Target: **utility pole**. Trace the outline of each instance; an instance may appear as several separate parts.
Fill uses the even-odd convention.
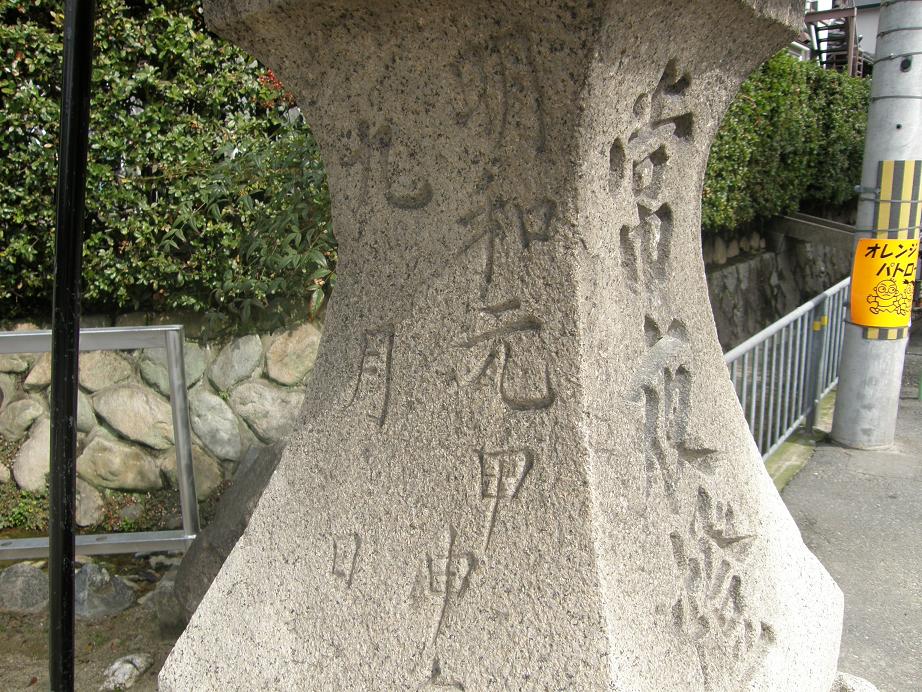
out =
[[[921,211],[920,190],[922,175],[922,0],[885,0],[881,4],[873,78],[856,227],[856,238],[849,312],[846,323],[832,436],[837,443],[860,449],[876,449],[890,447],[894,440],[905,350],[907,345],[912,282],[917,270]]]

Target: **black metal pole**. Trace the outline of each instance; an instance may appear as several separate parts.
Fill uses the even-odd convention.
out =
[[[50,562],[49,567],[50,604],[49,663],[50,689],[56,692],[72,691],[74,687],[74,566],[77,390],[77,369],[79,349],[80,286],[85,200],[94,15],[94,0],[65,0],[63,75],[59,163],[57,187],[55,265],[52,325],[51,454],[49,521]]]

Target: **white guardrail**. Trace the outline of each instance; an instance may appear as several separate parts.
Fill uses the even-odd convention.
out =
[[[844,332],[844,312],[846,308],[850,279],[846,278],[725,354],[730,376],[751,431],[762,456],[766,458],[800,426],[813,427],[819,402],[836,384]]]

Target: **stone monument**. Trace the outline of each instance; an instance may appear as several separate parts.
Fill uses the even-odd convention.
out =
[[[509,690],[828,690],[835,680],[843,604],[840,590],[805,546],[763,467],[728,379],[709,306],[701,254],[699,203],[709,144],[742,78],[790,39],[802,16],[803,0],[327,0],[205,0],[210,26],[265,61],[295,94],[324,152],[340,249],[340,276],[299,426],[244,533],[159,676],[162,689]]]

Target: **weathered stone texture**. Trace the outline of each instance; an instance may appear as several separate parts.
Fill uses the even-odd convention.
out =
[[[193,391],[189,398],[191,426],[206,448],[220,459],[239,460],[242,450],[242,444],[238,420],[229,406],[220,397],[200,388]]]
[[[13,402],[0,413],[0,435],[11,441],[18,441],[26,434],[35,420],[46,413],[45,407],[35,399],[27,398]]]
[[[170,394],[169,374],[167,368],[167,358],[165,348],[145,350],[139,360],[139,370],[144,380],[162,394],[166,396]],[[191,387],[201,379],[205,369],[205,351],[193,341],[184,341],[183,352],[184,369],[187,387]]]
[[[43,353],[38,357],[29,373],[24,380],[24,388],[28,391],[37,391],[49,386],[51,381],[51,357],[49,353]]]
[[[159,450],[168,449],[173,443],[172,412],[169,404],[144,387],[128,384],[108,388],[94,395],[93,402],[97,414],[119,433],[129,439]]]
[[[209,496],[223,481],[223,473],[220,465],[217,460],[197,445],[192,446],[192,458],[197,497],[201,500]],[[173,487],[178,487],[176,452],[174,447],[159,456],[156,463],[158,468],[166,475]]]
[[[5,373],[23,373],[28,371],[34,359],[30,354],[0,354],[0,372]]]
[[[225,346],[208,368],[208,376],[211,382],[218,391],[227,391],[236,384],[249,377],[255,371],[262,361],[262,341],[258,335],[250,335],[236,340]]]
[[[103,519],[104,513],[104,506],[101,493],[94,487],[81,478],[78,477],[76,481],[76,505],[75,520],[78,526],[84,527],[96,525]]]
[[[132,366],[127,360],[117,353],[110,351],[94,351],[81,353],[79,361],[79,385],[91,392],[96,392],[107,387],[126,381],[132,376],[133,370]]]
[[[104,680],[99,692],[120,692],[133,687],[140,678],[153,664],[153,658],[150,654],[142,653],[137,653],[119,658],[106,669],[103,674]]]
[[[82,391],[78,391],[78,403],[77,426],[78,431],[84,433],[88,433],[96,427],[97,422],[91,399]]]
[[[46,493],[46,477],[50,468],[50,420],[42,417],[32,428],[29,439],[23,444],[13,462],[13,475],[19,487],[34,493],[42,494]]]
[[[304,390],[291,390],[260,381],[242,383],[232,391],[230,398],[231,406],[261,440],[268,443],[276,442],[290,432],[304,399]]]
[[[708,287],[719,339],[725,351],[735,346],[848,275],[850,258],[848,252],[787,238],[771,252],[762,252],[746,260],[722,267],[711,267],[707,275]]]
[[[279,383],[285,385],[294,385],[300,383],[306,376],[313,366],[319,345],[321,336],[320,330],[312,324],[306,322],[298,327],[278,335],[267,350],[266,355],[266,370],[269,377]]]
[[[159,468],[156,461],[136,447],[99,435],[92,439],[77,460],[77,472],[82,478],[96,486],[122,490],[141,491],[158,489],[163,486]]]
[[[0,612],[22,613],[26,614],[42,612],[47,606],[48,600],[48,576],[39,569],[29,563],[18,563],[4,569],[0,574]]]
[[[726,373],[709,307],[700,248],[699,203],[709,141],[744,74],[788,41],[804,8],[792,0],[561,2],[289,2],[213,0],[205,6],[213,26],[263,59],[295,93],[324,151],[336,218],[341,270],[300,422],[251,520],[160,674],[161,689],[249,689],[308,684],[317,689],[829,690],[835,677],[842,610],[842,594],[803,543],[761,463]]]
[[[16,394],[17,388],[17,381],[16,376],[4,373],[0,373],[0,411],[3,411],[13,400]]]
[[[133,591],[119,576],[112,576],[105,568],[93,563],[89,563],[80,568],[75,577],[75,614],[78,619],[89,620],[98,620],[122,611],[134,604],[136,598]]]

